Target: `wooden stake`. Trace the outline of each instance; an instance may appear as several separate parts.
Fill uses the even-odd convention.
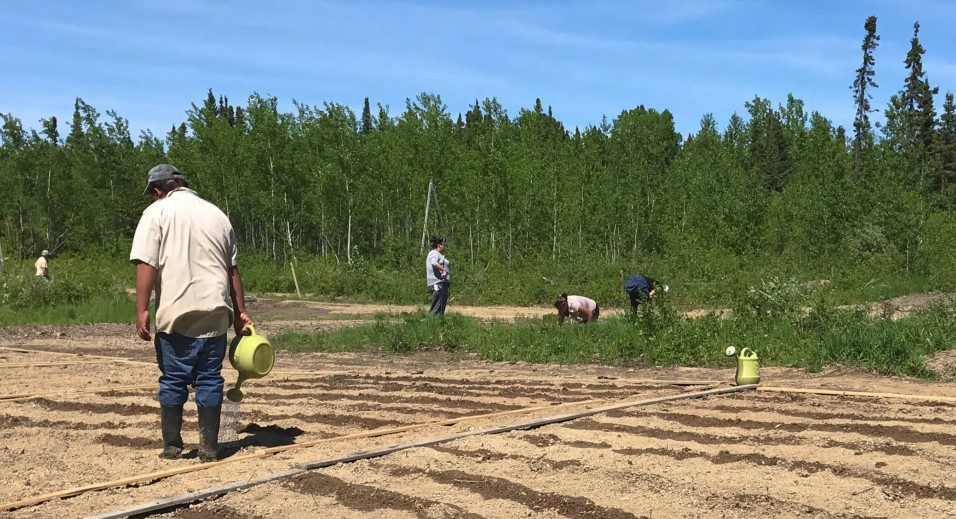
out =
[[[290,262],[290,266],[292,275],[294,282],[297,297],[301,300],[301,293],[299,284],[297,278],[294,262]]]
[[[856,396],[882,398],[891,398],[932,401],[951,402],[956,403],[956,397],[941,396],[933,395],[922,395],[891,393],[871,392],[850,391],[819,389],[811,389],[780,387],[766,386],[758,386],[757,391],[790,393],[815,394],[837,396]]]
[[[564,422],[613,410],[684,399],[739,392],[754,389],[757,385],[746,385],[632,401],[592,409],[585,411],[479,430],[465,432],[443,437],[416,441],[368,451],[362,451],[343,456],[297,464],[295,468],[254,479],[235,482],[191,493],[178,495],[123,510],[103,513],[92,517],[95,519],[115,519],[159,511],[219,496],[229,492],[248,488],[276,480],[301,474],[309,470],[383,456],[405,450],[436,445],[471,436],[497,434],[517,430],[526,430],[556,423]]]
[[[427,225],[430,207],[432,188],[433,185],[430,179],[429,182],[426,197],[425,211],[424,214],[423,231],[421,243],[421,251],[424,252],[425,248],[426,239],[427,233]]]

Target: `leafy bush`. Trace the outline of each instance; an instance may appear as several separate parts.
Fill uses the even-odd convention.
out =
[[[756,286],[749,288],[737,302],[734,309],[734,313],[741,313],[763,318],[789,318],[800,315],[807,304],[807,290],[795,278],[783,279],[775,277],[761,280]]]
[[[951,211],[932,214],[923,226],[923,234],[918,253],[918,263],[931,280],[942,288],[950,290],[956,290],[956,211]]]

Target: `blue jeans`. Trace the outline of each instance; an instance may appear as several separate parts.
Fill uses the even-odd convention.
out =
[[[181,406],[188,400],[188,386],[192,385],[195,390],[195,400],[197,405],[206,407],[222,405],[224,378],[220,376],[226,348],[226,335],[209,338],[192,338],[177,334],[156,333],[155,346],[158,364],[162,374],[159,379],[159,387],[158,400],[162,406]]]
[[[434,316],[444,316],[448,298],[449,282],[441,282],[431,287],[435,289],[432,292],[432,301],[429,309],[429,313]]]

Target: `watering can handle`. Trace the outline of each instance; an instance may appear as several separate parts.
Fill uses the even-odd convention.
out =
[[[741,350],[740,355],[741,358],[747,358],[756,357],[756,354],[749,348],[746,347]]]
[[[256,332],[253,324],[247,324],[243,327],[242,332],[243,330],[243,335],[252,335],[256,334]],[[250,333],[246,334],[245,332],[247,331]]]

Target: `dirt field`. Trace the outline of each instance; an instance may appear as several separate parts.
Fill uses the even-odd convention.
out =
[[[516,517],[943,517],[956,515],[956,403],[748,392],[616,411],[532,430],[472,438],[315,471],[170,512],[168,517]],[[571,405],[444,426],[432,425],[395,435],[326,443],[167,478],[134,487],[101,490],[17,510],[10,517],[77,517],[284,470],[297,463],[585,408],[588,400],[615,402],[727,386],[733,370],[688,369],[642,370],[593,366],[561,367],[451,359],[438,352],[402,357],[355,354],[280,354],[275,374],[247,386],[237,439],[223,446],[231,459],[267,447],[295,444],[362,431],[552,404]],[[0,402],[0,502],[10,502],[73,487],[199,463],[193,456],[172,462],[157,458],[160,442],[152,347],[135,338],[132,326],[21,327],[0,332],[0,398],[26,393],[49,393],[37,398]],[[833,369],[812,375],[785,368],[764,368],[764,384],[956,396],[956,384],[872,376],[855,370]],[[300,304],[284,314],[281,303],[258,304],[262,333],[348,325],[358,312],[329,305],[309,315]],[[186,449],[196,448],[195,408],[188,404],[185,420]],[[686,387],[652,383],[648,379],[715,381],[706,385]],[[139,362],[121,362],[92,355],[114,356]],[[84,363],[36,366],[67,361]],[[95,393],[69,392],[105,388]]]

